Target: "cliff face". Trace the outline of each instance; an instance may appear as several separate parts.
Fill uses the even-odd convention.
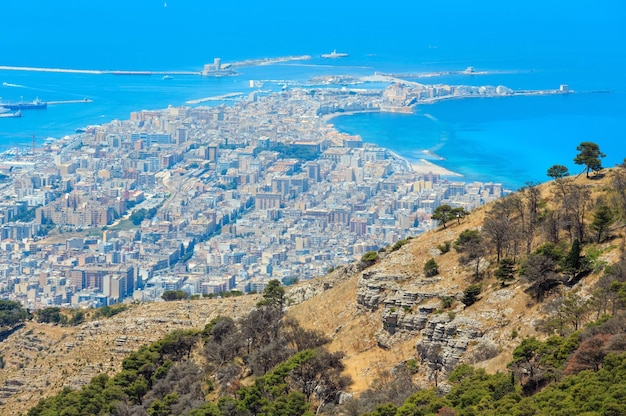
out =
[[[390,369],[403,360],[415,359],[422,364],[416,378],[427,386],[435,375],[443,377],[460,363],[471,363],[493,371],[503,370],[510,359],[510,353],[520,340],[511,336],[513,330],[522,336],[535,334],[533,321],[538,308],[529,306],[523,286],[518,284],[502,289],[499,284],[485,287],[480,301],[468,308],[461,302],[463,291],[472,282],[470,269],[458,265],[458,254],[453,250],[444,254],[436,247],[454,240],[463,229],[480,226],[483,214],[480,210],[472,215],[472,220],[446,229],[428,232],[412,240],[397,251],[380,253],[380,262],[363,270],[351,266],[351,271],[340,270],[332,273],[346,276],[346,280],[336,279],[321,296],[317,296],[306,302],[290,307],[289,313],[307,327],[323,331],[332,338],[331,349],[345,351],[347,371],[356,383],[352,387],[355,392],[365,390],[380,374],[381,370]],[[439,267],[439,276],[425,277],[423,270],[424,264],[431,258],[435,259]],[[481,270],[489,267],[489,262],[483,261]]]
[[[498,353],[498,347],[481,339],[485,334],[485,329],[481,322],[463,315],[463,306],[459,304],[462,294],[457,285],[449,285],[444,281],[445,277],[439,276],[427,278],[423,275],[391,274],[385,266],[381,268],[363,271],[358,285],[357,300],[358,307],[373,311],[382,309],[380,328],[376,333],[377,345],[388,350],[400,339],[416,338],[416,350],[422,364],[437,371],[450,371],[457,366],[467,351],[468,347],[480,339],[484,349],[491,351],[485,358],[490,358]],[[447,296],[457,305],[454,309],[444,310],[444,300]],[[430,250],[430,254],[442,254],[438,251]]]

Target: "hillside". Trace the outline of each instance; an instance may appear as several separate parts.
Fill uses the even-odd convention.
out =
[[[410,241],[397,251],[385,255],[382,260],[328,293],[321,299],[302,303],[289,310],[304,326],[325,331],[332,336],[331,348],[348,352],[346,360],[347,370],[356,382],[352,387],[355,392],[361,392],[386,370],[404,360],[423,357],[429,351],[440,350],[440,358],[448,373],[459,363],[468,363],[490,372],[505,371],[513,350],[525,337],[547,337],[536,329],[540,321],[546,317],[544,306],[550,299],[570,293],[580,293],[583,298],[588,298],[600,273],[590,273],[573,287],[560,287],[542,302],[536,302],[528,292],[529,285],[520,279],[503,286],[493,275],[497,262],[493,255],[487,255],[480,266],[483,274],[481,301],[466,307],[461,301],[464,289],[474,282],[470,268],[458,265],[460,254],[453,249],[443,255],[437,247],[456,240],[464,229],[480,229],[491,206],[486,206],[474,211],[459,224],[452,222],[447,227],[429,231]],[[620,259],[619,247],[623,247],[623,225],[615,226],[611,239],[602,244],[592,245],[588,248],[602,254],[595,260],[600,264],[612,264]],[[591,190],[593,201],[604,200],[611,185],[611,174],[590,181],[583,176],[573,179],[573,183],[584,186]],[[554,203],[554,182],[539,187],[544,202],[548,207]],[[424,264],[433,257],[439,265],[439,274],[434,277],[424,277]],[[424,367],[416,377],[422,386],[431,385],[433,376]],[[445,309],[442,297],[454,298],[451,307]]]
[[[413,379],[425,388],[443,380],[459,364],[468,363],[492,373],[506,370],[514,349],[527,337],[547,338],[548,332],[538,332],[537,327],[546,316],[545,305],[552,299],[572,292],[584,299],[590,299],[593,284],[601,275],[602,267],[580,274],[580,279],[570,284],[556,284],[537,299],[528,281],[518,277],[503,284],[495,277],[496,256],[492,248],[484,253],[476,269],[481,279],[475,278],[475,261],[462,265],[464,253],[451,249],[444,253],[441,248],[456,241],[464,230],[481,229],[494,206],[490,205],[474,211],[468,216],[409,240],[405,244],[379,252],[379,258],[373,265],[357,264],[340,268],[324,277],[288,287],[286,296],[289,301],[287,316],[293,317],[305,328],[318,330],[330,338],[329,351],[344,351],[345,372],[353,381],[348,390],[356,396],[388,375],[389,370],[399,363],[416,359],[419,366]],[[260,298],[257,294],[235,298],[139,304],[111,318],[88,322],[76,327],[63,327],[29,321],[0,344],[0,354],[6,363],[0,374],[0,415],[22,414],[40,399],[54,394],[66,386],[77,388],[99,373],[112,375],[121,369],[121,360],[130,352],[161,337],[174,329],[201,328],[218,316],[229,316],[236,319],[249,313]],[[592,181],[582,177],[572,179],[570,183],[590,191],[589,206],[584,219],[590,225],[597,206],[605,203],[616,204],[612,199],[614,170],[606,170]],[[590,255],[593,250],[595,264],[607,265],[619,261],[623,238],[623,223],[620,219],[611,226],[606,239],[600,243],[592,243],[591,233],[583,252]],[[538,187],[542,209],[557,209],[559,188],[555,182]],[[473,305],[463,303],[464,291],[479,280],[483,290]],[[432,258],[438,264],[438,274],[426,277],[423,266]],[[532,236],[533,249],[544,243],[544,236]],[[566,233],[562,230],[559,235],[566,241]]]

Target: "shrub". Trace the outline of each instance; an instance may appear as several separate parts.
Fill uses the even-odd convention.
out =
[[[449,241],[447,241],[442,244],[438,245],[437,248],[442,252],[440,253],[444,254],[450,251],[451,247],[451,242]]]
[[[391,251],[396,251],[409,242],[411,238],[409,236],[408,238],[400,240],[399,240],[392,246]]]
[[[97,319],[102,317],[109,318],[126,310],[130,307],[125,304],[119,304],[111,306],[106,305],[97,309],[94,314],[94,318]]]
[[[190,298],[188,293],[181,290],[167,290],[165,291],[164,291],[161,297],[166,301],[182,300]]]
[[[454,300],[452,297],[448,296],[442,296],[441,299],[443,303],[443,307],[446,308],[446,309],[451,307],[454,301]]]
[[[438,267],[438,263],[437,265],[436,261],[432,258],[426,262],[424,266],[424,272],[426,277],[430,277],[435,276],[439,274]]]
[[[478,296],[481,292],[483,286],[479,283],[475,284],[472,284],[465,289],[462,301],[466,306],[470,306],[478,300]]]
[[[361,261],[361,262],[367,266],[369,266],[375,263],[378,259],[378,253],[375,251],[368,251],[362,256]]]

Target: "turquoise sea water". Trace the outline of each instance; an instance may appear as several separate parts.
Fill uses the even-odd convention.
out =
[[[582,167],[573,163],[577,145],[583,141],[597,142],[607,156],[603,161],[604,166],[611,166],[624,160],[626,152],[623,115],[611,108],[623,109],[624,97],[606,97],[602,94],[582,95],[527,97],[515,97],[450,101],[419,107],[416,115],[372,113],[338,117],[332,120],[338,130],[354,134],[360,134],[365,140],[386,146],[410,160],[426,159],[463,175],[466,180],[474,180],[502,182],[509,188],[516,189],[530,182],[538,183],[547,180],[546,170],[555,163],[566,165],[572,174],[579,173]],[[607,106],[607,101],[614,101],[617,107]]]
[[[333,119],[337,128],[389,148],[412,160],[432,156],[425,149],[441,157],[434,161],[470,179],[499,181],[514,189],[529,181],[544,181],[547,168],[555,163],[567,165],[573,173],[581,170],[571,162],[581,141],[596,141],[607,155],[605,167],[622,161],[626,154],[625,135],[626,115],[626,4],[621,0],[550,2],[530,0],[518,5],[486,0],[427,2],[419,0],[384,3],[362,1],[293,3],[281,0],[266,2],[206,2],[197,0],[65,1],[26,0],[3,3],[0,12],[0,65],[120,70],[198,70],[219,55],[225,62],[243,59],[308,54],[314,58],[307,62],[242,69],[239,77],[209,78],[178,76],[164,81],[160,76],[124,76],[0,71],[0,98],[9,101],[40,99],[48,101],[92,98],[94,103],[51,106],[46,111],[30,111],[21,119],[0,119],[0,147],[27,145],[34,134],[36,140],[72,134],[76,128],[127,118],[131,111],[183,104],[187,100],[236,92],[249,93],[249,79],[297,80],[303,82],[316,75],[339,74],[369,75],[377,71],[398,73],[461,70],[468,66],[499,73],[483,76],[451,76],[421,80],[454,84],[505,85],[514,89],[556,88],[564,83],[580,93],[566,96],[526,97],[448,101],[420,107],[415,115],[365,114]],[[320,60],[319,55],[334,50],[351,53],[347,59]],[[280,88],[275,83],[264,88]]]

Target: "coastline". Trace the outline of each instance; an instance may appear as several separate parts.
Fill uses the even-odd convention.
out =
[[[431,173],[446,177],[454,177],[461,178],[465,175],[450,170],[427,160],[423,158],[411,161],[386,147],[380,147],[388,150],[386,151],[395,158],[404,162],[408,168],[417,173],[423,174],[427,174]],[[339,116],[347,116],[364,113],[381,112],[378,110],[364,110],[362,111],[355,111],[331,113],[320,116],[320,117],[325,124],[332,126],[335,131],[339,132],[330,121]]]
[[[420,159],[409,164],[415,172],[426,174],[431,173],[437,174],[441,176],[462,178],[464,175],[447,169],[439,165],[433,163],[425,159]]]
[[[337,112],[329,113],[319,116],[322,121],[326,124],[331,124],[332,126],[331,120],[337,117],[342,116],[349,116],[357,114],[366,113],[376,113],[381,111],[377,109],[373,110],[367,110],[353,111]]]

